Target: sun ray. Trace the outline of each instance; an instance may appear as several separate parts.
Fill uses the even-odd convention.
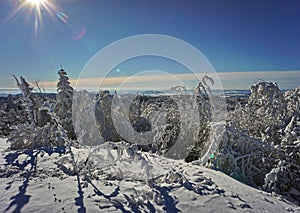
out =
[[[58,10],[54,3],[53,4],[53,0],[18,0],[14,10],[11,15],[9,15],[5,22],[5,23],[9,23],[10,22],[16,17],[24,14],[26,15],[26,19],[24,20],[28,21],[32,18],[29,17],[33,17],[33,26],[35,33],[36,34],[41,26],[43,25],[43,22],[44,16],[48,16],[52,19],[54,19],[55,15],[56,14]]]
[[[25,8],[27,7],[27,3],[28,2],[24,1],[22,2],[16,6],[12,13],[7,17],[5,22],[7,23],[11,21],[14,18],[20,15],[25,12]]]
[[[42,4],[43,4],[45,0],[27,0],[28,3],[34,6],[39,7],[41,3]]]

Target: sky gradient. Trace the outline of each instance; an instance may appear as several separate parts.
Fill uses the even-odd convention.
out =
[[[293,88],[299,85],[300,73],[300,1],[296,0],[243,0],[209,0],[205,1],[199,0],[150,0],[44,0],[45,7],[40,6],[40,14],[37,14],[36,6],[25,0],[0,0],[0,88],[8,88],[15,87],[15,83],[12,78],[12,74],[24,76],[29,81],[41,80],[46,86],[58,79],[57,72],[61,64],[66,69],[70,78],[76,80],[85,65],[93,55],[106,46],[122,38],[142,34],[160,34],[172,36],[183,40],[200,50],[206,57],[220,76],[225,88],[246,88],[258,78],[271,81],[276,80],[283,89]],[[117,70],[121,77],[131,75],[131,71],[135,69],[152,70],[151,64],[158,64],[153,68],[173,73],[180,73],[174,64],[162,62],[162,60],[146,60],[135,63],[130,63],[121,70]]]

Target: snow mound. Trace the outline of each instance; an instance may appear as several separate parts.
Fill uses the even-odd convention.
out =
[[[196,165],[186,163],[181,160],[173,160],[151,153],[142,152],[138,150],[136,145],[130,145],[124,142],[116,143],[107,143],[94,147],[81,147],[68,149],[58,148],[51,148],[40,150],[9,151],[5,140],[1,138],[0,143],[1,154],[0,163],[0,211],[5,212],[102,212],[106,211],[113,212],[225,212],[300,212],[300,208],[284,200],[280,197],[247,186],[235,180],[220,172],[212,170]]]

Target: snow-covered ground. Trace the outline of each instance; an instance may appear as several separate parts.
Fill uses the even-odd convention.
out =
[[[60,149],[51,149],[36,151],[7,151],[8,145],[5,139],[0,139],[0,212],[121,212],[300,212],[300,207],[294,205],[276,195],[267,193],[247,186],[218,171],[213,170],[200,166],[186,163],[181,160],[173,160],[151,153],[139,152],[134,145],[130,146],[124,143],[108,143],[95,147],[72,148],[70,152]]]

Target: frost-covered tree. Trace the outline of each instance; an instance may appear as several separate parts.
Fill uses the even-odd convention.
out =
[[[17,83],[17,85],[19,88],[24,98],[25,97],[29,97],[31,95],[33,88],[34,87],[31,87],[29,83],[21,76],[20,77],[20,82],[18,79],[14,74],[13,76],[15,79]]]
[[[230,120],[232,120],[232,128],[237,129],[233,131],[241,131],[235,138],[229,137],[229,143],[222,143],[220,157],[216,159],[219,169],[231,175],[227,168],[231,168],[239,172],[234,172],[232,176],[246,183],[261,187],[268,191],[280,194],[299,205],[300,203],[300,121],[300,115],[299,111],[300,101],[300,88],[283,93],[276,83],[264,82],[260,82],[251,86],[251,94],[246,105],[238,105],[231,113]],[[229,161],[230,158],[236,158],[243,164],[236,164],[237,160]],[[239,139],[243,133],[245,138],[239,142]],[[254,147],[259,148],[253,152]],[[236,149],[239,147],[244,147],[241,149]],[[247,137],[252,139],[249,141]],[[242,155],[246,156],[246,160]],[[230,145],[233,142],[234,146]],[[254,141],[260,141],[259,143]]]
[[[211,90],[211,85],[213,85],[214,85],[214,81],[213,78],[209,77],[210,76],[205,75],[198,84],[194,91],[197,100],[200,116],[201,122],[207,122],[211,120],[211,106],[210,102]],[[211,84],[210,86],[209,83]]]
[[[219,142],[218,148],[211,158],[212,164],[213,162],[213,167],[227,174],[240,181],[253,186],[260,187],[264,184],[264,179],[266,174],[275,166],[277,161],[275,152],[275,148],[263,141],[249,136],[235,128],[232,122],[229,122],[224,128],[224,134],[221,133],[221,131],[216,133],[215,137]]]
[[[280,143],[276,147],[277,150],[276,155],[279,160],[276,166],[266,175],[265,180],[264,189],[268,191],[273,191],[284,196],[300,205],[300,115],[299,111],[300,101],[300,91],[299,87],[294,90],[287,91],[284,96],[286,101],[287,107],[286,111],[288,115],[284,123],[277,132],[278,138],[280,138]]]
[[[0,106],[0,135],[8,136],[9,135],[11,131],[11,127],[17,125],[26,121],[27,117],[27,116],[21,102],[19,97],[18,96],[8,95],[8,97],[4,97],[0,100],[2,100],[2,104]]]
[[[251,94],[246,105],[242,106],[238,106],[235,111],[231,113],[230,120],[234,121],[237,127],[238,127],[242,130],[246,130],[248,135],[255,137],[261,138],[265,136],[267,132],[271,132],[275,133],[278,129],[280,125],[282,125],[286,115],[286,104],[283,96],[283,92],[281,91],[276,83],[268,82],[260,82],[251,86]],[[274,135],[267,141],[271,142],[271,141],[277,144],[280,143],[280,139]]]
[[[85,90],[78,92],[74,90],[73,104],[72,109],[73,115],[72,119],[78,142],[82,145],[88,146],[97,145],[101,144],[104,141],[98,129],[96,120],[95,111],[96,111],[95,102],[96,102],[95,95],[89,93]]]
[[[297,89],[287,91],[284,93],[284,97],[286,102],[287,108],[287,112],[288,116],[291,116],[295,114],[300,114],[300,87],[299,85]]]
[[[209,123],[211,122],[212,118],[212,110],[210,100],[212,94],[211,93],[211,86],[214,85],[214,79],[206,75],[205,74],[194,90],[194,92],[198,108],[200,125],[198,128],[198,133],[195,140],[195,145],[189,154],[185,159],[188,163],[192,161],[197,160],[204,155],[204,154],[207,150],[207,146],[209,145],[209,136],[211,132],[211,127]]]
[[[20,80],[15,76],[13,75],[19,88],[22,94],[22,97],[20,98],[21,102],[21,104],[24,108],[26,113],[27,113],[27,119],[29,119],[23,122],[33,123],[38,125],[39,121],[39,116],[38,112],[40,107],[42,104],[43,100],[41,100],[41,98],[35,94],[32,93],[33,89],[33,88],[21,75]]]
[[[53,147],[64,146],[66,141],[66,132],[58,122],[58,120],[53,112],[53,103],[51,103],[51,100],[46,100],[39,110],[39,112],[43,112],[47,118],[47,122],[43,125],[38,125],[33,122],[25,122],[13,127],[13,131],[10,134],[8,141],[11,142],[11,149],[33,149],[45,147]]]
[[[12,131],[7,141],[11,142],[11,149],[32,149],[44,147],[55,146],[63,146],[65,142],[65,132],[58,122],[58,120],[55,116],[53,112],[54,110],[53,101],[45,97],[41,96],[32,93],[33,88],[26,82],[25,78],[21,77],[19,82],[15,76],[17,84],[21,91],[23,96],[20,100],[25,112],[27,117],[19,124],[13,127],[11,127]]]
[[[57,97],[56,96],[57,102],[55,108],[55,112],[58,117],[59,117],[60,121],[60,122],[63,127],[67,132],[69,138],[72,139],[76,139],[76,136],[72,122],[72,111],[73,93],[73,89],[70,84],[68,75],[67,75],[66,71],[62,68],[58,71],[59,78],[59,82],[57,84],[57,92],[58,90]]]
[[[105,141],[120,141],[121,139],[119,135],[114,126],[111,113],[112,105],[113,97],[114,96],[110,95],[109,91],[99,91],[99,93],[97,96],[95,106],[95,112],[97,127]]]

